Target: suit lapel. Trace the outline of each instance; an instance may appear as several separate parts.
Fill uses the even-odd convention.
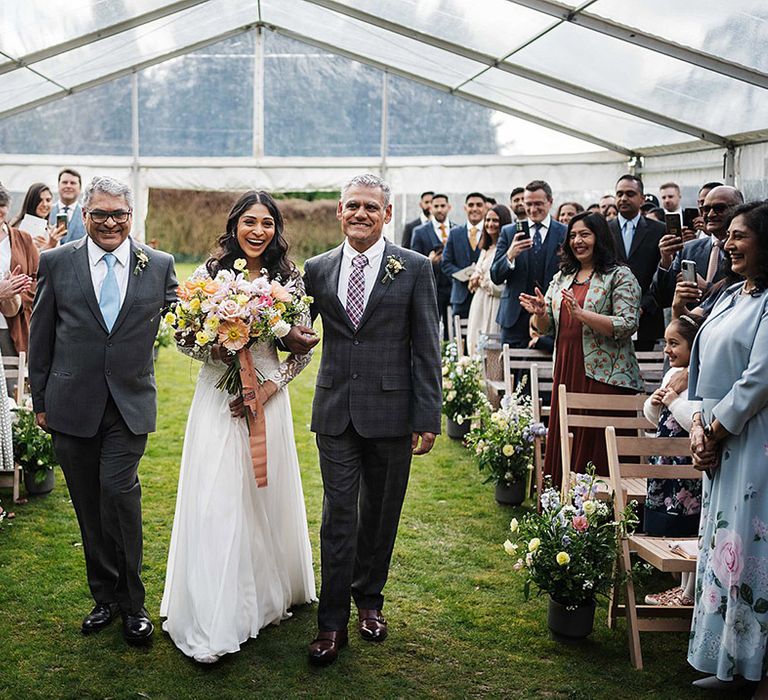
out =
[[[388,256],[392,255],[393,253],[391,244],[387,241],[380,266],[374,281],[374,285],[367,303],[359,325],[358,330],[366,323],[394,280],[386,275],[386,268]]]
[[[632,257],[642,241],[646,233],[646,227],[644,217],[641,215],[637,223],[634,233],[628,257]]]
[[[73,246],[71,252],[74,269],[84,297],[95,318],[105,331],[108,332],[105,322],[95,295],[90,269],[90,263],[87,248],[87,236],[77,241]]]
[[[545,263],[544,267],[545,271],[545,275],[551,264],[553,256],[555,255],[558,245],[558,239],[560,234],[559,230],[555,230],[551,224],[555,221],[552,220],[547,236],[544,243],[545,253]]]
[[[345,308],[342,305],[338,296],[338,289],[340,270],[343,260],[343,243],[328,254],[326,261],[326,268],[324,276],[326,283],[326,293],[329,299],[331,299],[330,305],[348,326],[354,331],[355,329],[350,320]]]
[[[143,278],[146,273],[146,269],[138,271],[134,274],[137,263],[136,253],[137,247],[131,238],[130,245],[130,252],[128,262],[128,281],[126,295],[112,329],[110,334],[114,334],[119,328],[125,319],[135,299]]]

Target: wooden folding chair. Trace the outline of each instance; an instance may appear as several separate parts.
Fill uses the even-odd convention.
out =
[[[453,325],[454,331],[453,338],[456,342],[459,357],[464,356],[467,352],[468,349],[466,344],[468,325],[468,320],[457,315],[453,317]]]
[[[635,353],[644,385],[644,391],[649,394],[656,390],[661,384],[665,371],[665,354],[661,351],[640,351]]]
[[[641,436],[647,431],[657,428],[647,420],[643,413],[643,405],[647,397],[645,394],[632,395],[598,394],[567,392],[565,385],[558,386],[558,408],[562,470],[561,492],[565,498],[570,486],[572,468],[571,455],[573,428],[594,428],[603,429],[610,425],[620,429],[628,429]],[[640,502],[644,502],[647,489],[645,479],[625,480],[624,487],[629,497]],[[607,494],[603,492],[600,496],[605,498]],[[557,439],[552,434],[548,438]]]
[[[635,534],[622,539],[618,556],[618,571],[625,579],[625,605],[617,605],[615,591],[611,594],[609,608],[609,627],[619,615],[626,616],[631,663],[640,671],[643,666],[639,632],[688,632],[691,626],[692,606],[662,606],[636,605],[634,584],[630,576],[631,570],[630,551],[662,572],[695,572],[697,561],[671,551],[670,542],[696,542],[697,538],[666,538]],[[654,455],[672,457],[690,454],[690,438],[634,437],[617,437],[615,428],[611,425],[605,429],[606,443],[615,515],[617,521],[624,511],[627,500],[623,486],[627,479],[669,478],[684,479],[701,479],[701,473],[689,465],[651,465],[647,463],[628,463],[625,458],[640,458],[641,462]]]
[[[26,392],[26,380],[27,374],[26,353],[22,351],[18,357],[3,357],[3,367],[6,380],[16,380],[16,387],[13,397],[17,405],[21,406]],[[13,470],[9,471],[0,470],[0,488],[12,488],[14,503],[18,502],[20,497],[21,467],[18,463],[14,461]]]
[[[478,340],[479,355],[481,360],[487,398],[497,410],[500,405],[500,398],[504,391],[500,338],[499,334],[489,333],[490,334],[481,333]]]
[[[502,363],[504,371],[504,389],[506,393],[513,393],[515,386],[515,377],[516,371],[529,373],[531,365],[536,362],[539,366],[539,371],[544,373],[548,367],[552,368],[552,355],[543,351],[539,350],[524,348],[525,349],[513,349],[505,344],[502,349]]]
[[[551,359],[548,363],[533,362],[530,366],[530,386],[534,421],[548,425],[552,406],[543,402],[543,394],[549,394],[550,398],[554,389],[553,382],[553,363]],[[536,437],[534,441],[534,473],[532,481],[535,485],[537,494],[541,494],[543,489],[543,468],[546,439],[541,437]]]

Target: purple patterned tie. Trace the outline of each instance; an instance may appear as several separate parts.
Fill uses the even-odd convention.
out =
[[[353,268],[349,276],[347,292],[346,309],[348,315],[354,327],[358,327],[364,311],[364,299],[365,281],[363,269],[368,265],[368,258],[363,254],[358,254],[352,260],[352,264]]]

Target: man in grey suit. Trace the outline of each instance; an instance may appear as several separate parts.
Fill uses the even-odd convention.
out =
[[[119,610],[123,621],[123,635],[128,642],[139,643],[149,640],[154,628],[144,607],[145,590],[140,576],[142,557],[141,490],[137,473],[149,432],[155,431],[156,407],[153,348],[162,309],[175,300],[177,287],[172,256],[136,243],[129,237],[132,221],[133,196],[129,187],[108,177],[95,177],[85,192],[83,212],[87,237],[41,254],[37,290],[31,322],[29,375],[37,424],[52,433],[55,451],[65,476],[82,535],[88,582],[95,605],[80,627],[85,635],[107,626]]]
[[[375,175],[359,175],[344,185],[336,214],[346,240],[341,246],[305,262],[306,293],[314,298],[312,315],[323,317],[323,355],[316,382],[311,429],[316,433],[324,490],[321,542],[322,585],[318,613],[319,634],[309,647],[309,661],[320,666],[335,661],[340,648],[346,645],[351,593],[358,608],[359,632],[365,641],[381,641],[387,636],[387,624],[382,615],[383,595],[413,454],[426,454],[440,431],[441,377],[437,304],[432,266],[426,257],[383,240],[382,231],[392,214],[389,185]]]

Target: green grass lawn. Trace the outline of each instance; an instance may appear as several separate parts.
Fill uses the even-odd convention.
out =
[[[650,698],[704,697],[688,687],[698,675],[686,664],[686,634],[644,635],[645,672],[636,672],[630,667],[624,623],[612,631],[605,627],[605,604],[599,608],[595,632],[585,644],[567,647],[549,640],[545,599],[523,602],[521,574],[516,574],[502,546],[511,517],[523,511],[496,505],[489,485],[483,485],[466,449],[442,436],[430,456],[415,459],[386,594],[390,636],[381,646],[363,642],[355,634],[335,665],[322,670],[309,667],[305,650],[315,631],[315,607],[298,608],[291,620],[265,631],[213,667],[199,666],[182,655],[158,628],[151,648],[131,648],[123,642],[118,623],[87,639],[79,633],[80,622],[92,605],[87,588],[78,528],[60,470],[54,492],[14,508],[17,516],[0,530],[0,695],[1,699],[52,698],[373,698]],[[198,365],[169,348],[162,350],[156,371],[159,390],[159,423],[140,468],[143,491],[147,607],[157,624],[185,424]],[[316,572],[320,568],[318,547],[322,492],[314,440],[308,429],[314,378],[318,364],[316,360],[290,387]],[[10,492],[4,491],[3,504],[10,507]]]

